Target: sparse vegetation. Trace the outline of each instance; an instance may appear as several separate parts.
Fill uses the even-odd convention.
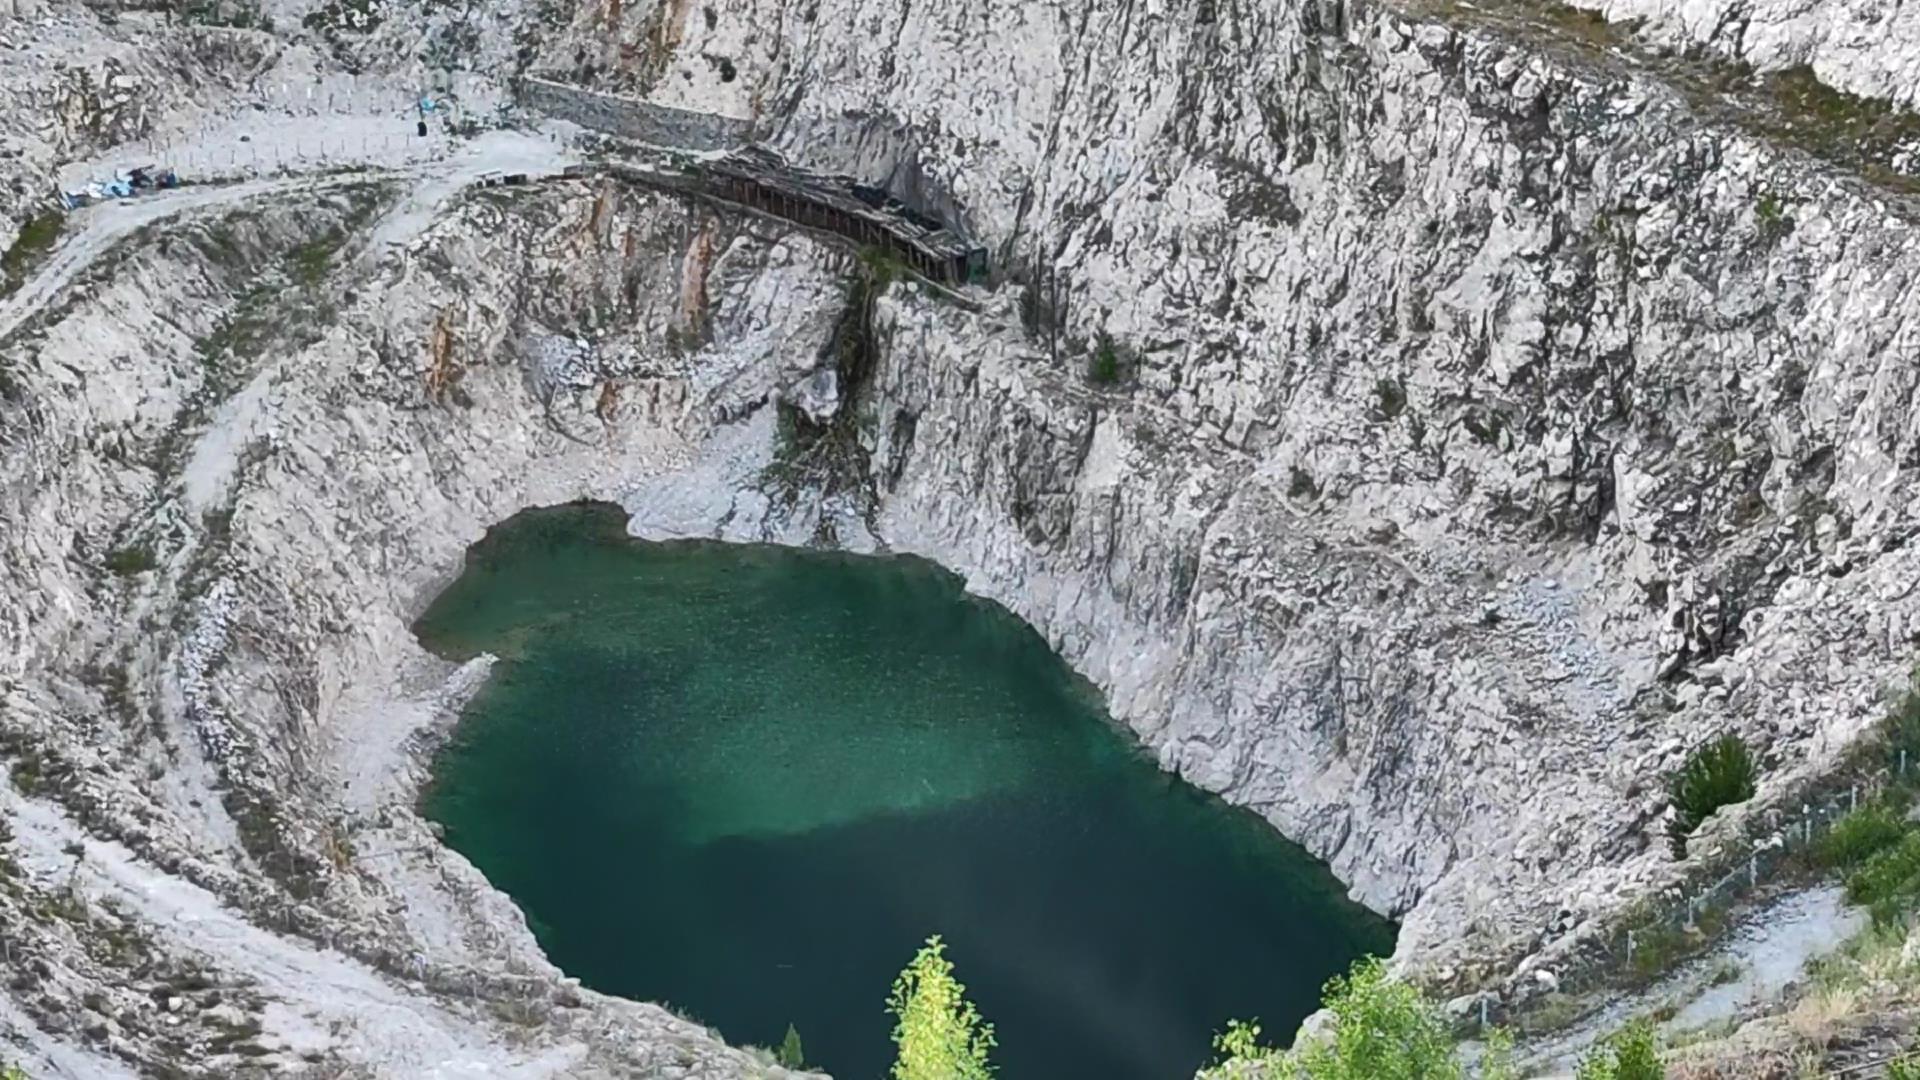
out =
[[[1754,795],[1757,771],[1751,752],[1742,739],[1730,732],[1697,749],[1669,782],[1668,791],[1675,813],[1667,831],[1675,858],[1684,858],[1688,838],[1711,815],[1723,807],[1744,802]]]
[[[1852,903],[1868,907],[1876,923],[1891,924],[1899,920],[1920,896],[1920,831],[1908,831],[1896,843],[1871,855],[1860,868],[1846,879],[1847,896]]]
[[[149,545],[138,543],[126,545],[116,549],[107,556],[105,564],[107,569],[114,574],[123,578],[136,576],[154,569],[157,564],[155,554]]]
[[[0,298],[7,297],[23,285],[35,266],[49,254],[58,241],[66,222],[65,215],[55,210],[47,210],[27,220],[23,225],[14,243],[4,253],[0,253]]]
[[[893,1038],[899,1053],[890,1074],[893,1080],[987,1080],[994,1071],[987,1058],[995,1042],[992,1024],[985,1022],[964,995],[965,987],[954,976],[954,965],[944,957],[944,944],[938,935],[931,936],[894,983],[886,1007],[896,1018]]]
[[[908,272],[908,266],[901,257],[889,249],[876,245],[870,245],[860,249],[859,260],[865,274],[875,293],[884,292],[889,285],[904,278]]]
[[[1803,64],[1769,75],[1767,84],[1781,110],[1825,138],[1857,142],[1897,142],[1920,135],[1920,116],[1880,99],[1864,98],[1826,84],[1810,65]]]
[[[1514,1040],[1508,1029],[1496,1027],[1486,1034],[1483,1053],[1478,1068],[1479,1080],[1520,1080],[1522,1074],[1513,1059]]]
[[[1665,1080],[1665,1070],[1660,1060],[1656,1038],[1652,1025],[1644,1020],[1636,1020],[1589,1050],[1576,1071],[1576,1080]]]
[[[1407,403],[1407,396],[1404,383],[1399,380],[1382,378],[1375,382],[1375,405],[1373,411],[1375,421],[1390,421],[1399,417],[1405,410]]]
[[[1320,488],[1308,471],[1296,465],[1291,467],[1289,484],[1287,493],[1290,499],[1316,498],[1320,493]]]
[[[1817,843],[1814,852],[1815,862],[1822,868],[1844,872],[1853,871],[1884,851],[1898,844],[1908,832],[1908,826],[1892,804],[1892,800],[1869,803],[1838,821]]]
[[[321,33],[331,40],[341,33],[365,34],[377,29],[384,21],[370,0],[331,0],[309,13],[302,19],[303,28]]]
[[[1793,222],[1781,198],[1771,193],[1762,194],[1756,204],[1755,215],[1759,232],[1763,240],[1770,245],[1792,232]]]
[[[45,778],[45,763],[41,755],[36,751],[30,749],[22,752],[9,769],[10,782],[19,793],[30,796],[37,794],[43,789]]]
[[[1504,417],[1500,412],[1475,410],[1467,413],[1461,420],[1462,426],[1477,443],[1491,447],[1497,447],[1502,439],[1502,434],[1506,426]]]
[[[1112,386],[1123,380],[1125,364],[1120,348],[1111,336],[1103,332],[1099,337],[1087,367],[1087,379],[1095,386]]]
[[[258,4],[244,0],[189,0],[180,10],[180,18],[188,24],[195,25],[261,30],[271,33],[275,27],[271,18],[264,16]]]

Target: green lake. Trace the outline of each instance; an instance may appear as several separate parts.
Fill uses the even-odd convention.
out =
[[[553,962],[598,991],[667,1003],[739,1043],[777,1045],[793,1023],[813,1064],[845,1080],[881,1080],[891,1060],[887,989],[923,938],[938,932],[980,1012],[997,1026],[999,1075],[1007,1080],[1172,1080],[1209,1061],[1211,1035],[1231,1017],[1257,1017],[1282,1039],[1316,1006],[1321,983],[1360,955],[1392,950],[1393,925],[1352,904],[1326,869],[1258,819],[1158,770],[1106,717],[1101,700],[1028,626],[926,561],[702,542],[657,544],[628,539],[617,507],[585,504],[526,512],[491,531],[416,627],[428,647],[454,661],[488,650],[502,658],[439,759],[424,806],[451,843],[519,904]]]

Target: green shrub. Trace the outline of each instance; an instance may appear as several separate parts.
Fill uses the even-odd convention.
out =
[[[1757,770],[1751,753],[1742,738],[1732,734],[1725,734],[1696,750],[1669,782],[1669,796],[1676,814],[1669,825],[1668,833],[1676,859],[1685,856],[1687,838],[1710,816],[1722,807],[1746,801],[1754,795]]]
[[[1769,244],[1776,242],[1793,231],[1794,222],[1781,198],[1769,192],[1761,196],[1757,202],[1755,212],[1759,235]]]
[[[891,284],[904,278],[909,270],[907,263],[897,254],[890,249],[876,245],[867,245],[860,250],[859,258],[867,278],[875,293],[883,291]]]
[[[1376,399],[1374,411],[1376,420],[1389,421],[1399,417],[1404,411],[1408,401],[1404,382],[1384,378],[1376,381],[1375,391]]]
[[[1088,380],[1096,385],[1106,386],[1116,384],[1121,380],[1123,372],[1122,358],[1118,347],[1111,337],[1102,333],[1088,367]]]
[[[1383,961],[1370,957],[1356,963],[1348,976],[1336,976],[1327,983],[1322,1002],[1334,1016],[1332,1038],[1313,1041],[1291,1053],[1292,1075],[1304,1080],[1458,1080],[1463,1074],[1449,1030],[1437,1007],[1410,984],[1387,978]]]
[[[1877,923],[1885,923],[1897,918],[1916,895],[1920,895],[1920,832],[1910,832],[1895,845],[1872,855],[1846,882],[1847,897],[1851,902],[1869,907]]]
[[[993,1073],[987,1055],[995,1043],[992,1025],[983,1021],[974,1005],[964,998],[964,986],[953,977],[953,964],[944,957],[944,943],[937,934],[929,939],[894,983],[886,1007],[897,1018],[893,1036],[899,1053],[890,1075],[895,1080],[988,1080]]]
[[[1595,1044],[1581,1061],[1575,1073],[1575,1080],[1665,1080],[1665,1070],[1659,1059],[1657,1040],[1652,1026],[1644,1020],[1635,1020],[1602,1042]]]
[[[65,227],[66,219],[64,214],[49,210],[37,215],[23,223],[15,242],[4,252],[0,252],[0,298],[9,295],[23,284],[32,271],[51,251],[57,243]],[[0,1080],[11,1080],[1,1073]]]
[[[1449,1029],[1438,1008],[1413,985],[1387,978],[1382,960],[1370,956],[1355,963],[1348,975],[1331,978],[1323,992],[1323,1006],[1333,1014],[1332,1033],[1284,1052],[1259,1044],[1259,1025],[1236,1020],[1214,1041],[1222,1059],[1201,1074],[1203,1080],[1460,1080],[1464,1075]],[[1497,1038],[1489,1040],[1489,1056],[1504,1053]]]
[[[131,544],[111,552],[106,559],[106,568],[117,576],[130,577],[152,570],[157,565],[153,551],[147,545]]]
[[[1514,1042],[1512,1034],[1506,1028],[1496,1027],[1489,1031],[1485,1040],[1485,1049],[1479,1063],[1479,1080],[1520,1080],[1521,1072],[1513,1060]]]
[[[1695,947],[1695,941],[1683,930],[1663,921],[1640,928],[1636,931],[1631,961],[1632,971],[1640,979],[1649,980],[1669,970]]]
[[[1847,871],[1861,866],[1874,856],[1898,844],[1909,830],[1901,816],[1888,805],[1876,801],[1839,819],[1815,847],[1814,856],[1819,865],[1831,869]]]
[[[1884,1080],[1920,1080],[1920,1063],[1911,1058],[1888,1062]]]

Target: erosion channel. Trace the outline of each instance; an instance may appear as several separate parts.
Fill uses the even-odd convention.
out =
[[[1321,983],[1361,953],[1391,951],[1393,927],[1348,900],[1329,872],[1258,819],[1157,770],[1108,720],[1098,698],[1025,623],[964,591],[960,579],[924,561],[702,542],[657,544],[628,539],[618,508],[591,503],[527,512],[492,530],[417,626],[423,641],[450,660],[491,652],[501,658],[440,758],[426,804],[451,843],[519,903],[553,961],[597,990],[672,1003],[736,1041],[777,1045],[790,1022],[803,1037],[809,1063],[845,1077],[883,1076],[891,1051],[883,1001],[893,975],[929,933],[943,935],[975,1002],[998,1029],[1003,1076],[1062,1079],[1190,1076],[1227,1018],[1259,1016],[1272,1031],[1288,1031],[1315,1006]]]

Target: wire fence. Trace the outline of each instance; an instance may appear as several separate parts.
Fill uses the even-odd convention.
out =
[[[1744,831],[1688,881],[1664,890],[1658,898],[1620,921],[1613,931],[1592,941],[1558,969],[1550,992],[1504,1000],[1490,994],[1481,996],[1476,1018],[1481,1031],[1500,1024],[1522,1033],[1555,1029],[1568,1021],[1563,995],[1612,990],[1627,991],[1647,986],[1714,945],[1740,905],[1782,887],[1804,883],[1819,864],[1815,851],[1837,822],[1893,787],[1914,781],[1920,762],[1899,749],[1845,767],[1822,779],[1810,782],[1792,799],[1748,818]]]

